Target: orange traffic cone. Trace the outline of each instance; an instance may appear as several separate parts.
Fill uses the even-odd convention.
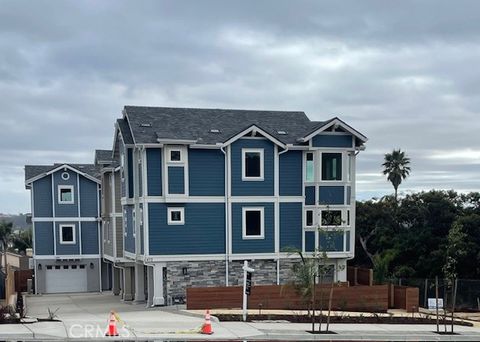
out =
[[[113,311],[111,311],[110,314],[109,318],[109,322],[106,334],[104,335],[107,336],[119,336],[116,325],[117,320]]]
[[[211,323],[211,319],[210,314],[208,308],[206,311],[205,318],[205,322],[202,327],[201,332],[203,334],[213,334],[213,331]]]

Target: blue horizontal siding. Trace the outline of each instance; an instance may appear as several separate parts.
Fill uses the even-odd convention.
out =
[[[183,166],[181,167],[177,166],[173,167],[174,166],[169,166],[168,169],[168,190],[169,194],[184,194],[185,192],[184,168]]]
[[[81,222],[81,227],[82,231],[81,234],[82,250],[82,254],[99,254],[99,243],[98,239],[99,231],[99,222]]]
[[[320,186],[319,189],[319,204],[322,205],[342,205],[345,203],[344,194],[344,186]]]
[[[80,215],[83,217],[98,217],[98,207],[99,195],[97,189],[97,183],[94,182],[82,176],[79,176],[80,188]]]
[[[305,251],[307,252],[311,252],[315,251],[315,232],[311,231],[307,231],[306,233],[305,231]]]
[[[225,193],[225,160],[224,155],[219,149],[189,149],[188,153],[189,175],[189,196],[223,196]]]
[[[231,144],[231,166],[232,188],[232,196],[274,196],[274,144],[268,140],[250,139],[240,139]],[[264,148],[264,181],[242,181],[242,148]]]
[[[320,134],[312,137],[312,147],[325,147],[346,148],[351,148],[353,145],[352,135],[324,135]]]
[[[308,186],[306,187],[305,188],[305,204],[308,205],[315,205],[315,195],[316,197],[315,190],[315,186]]]
[[[225,208],[223,203],[189,203],[181,205],[168,205],[161,203],[148,203],[149,230],[149,255],[197,254],[218,254],[225,253]],[[185,220],[185,225],[167,225],[167,210],[168,206],[184,207]]]
[[[301,250],[302,246],[302,203],[280,203],[280,249],[283,250],[287,247],[295,248]]]
[[[279,191],[281,196],[302,196],[302,177],[303,173],[302,166],[302,158],[303,156],[302,151],[289,151],[284,153],[279,156],[279,170],[280,168],[279,177],[280,187]]]
[[[53,222],[35,222],[34,224],[35,234],[34,232],[35,240],[35,249],[34,251],[35,255],[54,255],[54,247],[53,226]]]
[[[274,253],[274,207],[273,203],[232,203],[232,249],[233,253]],[[264,207],[264,239],[243,239],[242,232],[242,207]]]
[[[51,176],[47,176],[33,182],[33,213],[34,217],[53,217],[52,200],[52,191]]]
[[[133,198],[134,192],[134,179],[133,174],[134,170],[133,165],[133,152],[131,148],[126,148],[127,154],[127,158],[128,178],[128,190],[127,188],[128,196],[129,198]]]
[[[124,206],[124,221],[126,225],[125,228],[126,236],[124,236],[124,242],[125,250],[131,253],[135,253],[135,239],[133,235],[134,230],[133,221],[133,206],[129,205],[130,206]]]
[[[73,171],[69,170],[64,171],[63,169],[58,171],[53,174],[54,188],[55,194],[54,192],[55,217],[78,217],[78,200],[77,173]],[[73,204],[58,204],[58,186],[65,185],[73,186]],[[66,171],[70,176],[68,180],[62,179],[61,174]]]
[[[147,178],[148,196],[162,196],[162,150],[159,148],[149,148],[146,150],[147,160]]]

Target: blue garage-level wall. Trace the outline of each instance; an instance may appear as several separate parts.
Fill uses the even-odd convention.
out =
[[[77,177],[77,173],[68,169],[64,171],[63,169],[53,173],[54,189],[54,194],[55,216],[58,217],[78,217],[78,196]],[[73,186],[73,204],[62,204],[58,203],[58,187],[62,185]],[[69,174],[69,180],[65,180],[60,176],[65,172]]]
[[[273,203],[232,203],[232,249],[233,253],[274,253],[274,207]],[[264,239],[248,239],[244,240],[242,234],[242,207],[264,207]]]
[[[168,193],[171,194],[184,194],[185,192],[184,170],[184,166],[169,166],[168,169]]]
[[[225,161],[224,154],[218,149],[189,149],[188,153],[189,183],[189,196],[223,196],[225,193],[224,189],[225,179]]]
[[[51,176],[46,176],[34,182],[33,183],[33,215],[36,217],[53,217],[52,200],[52,186],[51,182],[52,178]]]
[[[162,196],[162,150],[159,148],[149,148],[146,150],[147,162],[147,178],[148,196]]]
[[[326,135],[320,134],[312,137],[312,147],[321,147],[348,148],[352,148],[353,144],[352,135]]]
[[[302,203],[280,203],[280,249],[283,250],[287,247],[291,247],[296,248],[301,250],[302,246]]]
[[[55,225],[56,247],[56,255],[76,255],[80,253],[79,228],[78,222],[56,222]],[[75,226],[75,244],[64,244],[60,243],[60,225],[71,225]]]
[[[81,222],[81,228],[82,254],[99,254],[99,243],[98,239],[99,231],[99,222]]]
[[[149,231],[149,255],[195,254],[216,254],[225,253],[225,208],[223,203],[192,203],[180,204],[148,203]],[[168,206],[175,207],[183,207],[185,216],[185,225],[167,225],[167,210]]]
[[[289,151],[284,153],[279,156],[279,179],[280,187],[279,191],[281,196],[302,196],[302,160],[303,156],[302,151]]]
[[[52,222],[34,222],[35,235],[34,233],[35,239],[35,249],[34,251],[35,255],[54,255],[54,247],[53,226]]]
[[[308,205],[315,205],[315,186],[309,186],[305,187],[305,204]]]
[[[322,205],[343,205],[345,201],[344,196],[344,186],[320,186],[319,189],[319,204]]]
[[[124,214],[125,229],[124,242],[125,250],[131,253],[135,253],[135,239],[133,235],[134,230],[133,221],[133,206],[128,205],[130,206],[124,206]]]
[[[84,177],[79,175],[80,191],[80,215],[83,217],[98,217],[98,207],[99,201],[97,187],[97,183]]]
[[[232,189],[232,196],[274,196],[274,146],[272,142],[268,140],[258,139],[240,139],[231,144],[231,167]],[[242,181],[242,148],[264,148],[264,181]]]

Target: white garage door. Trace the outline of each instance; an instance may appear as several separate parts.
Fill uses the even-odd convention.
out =
[[[78,292],[87,292],[87,274],[85,265],[62,265],[60,266],[47,266],[46,275],[46,293],[55,293]]]

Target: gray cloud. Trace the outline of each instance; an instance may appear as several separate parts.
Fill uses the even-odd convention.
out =
[[[23,189],[23,165],[29,163],[51,163],[55,161],[90,162],[93,157],[93,149],[111,147],[114,122],[124,104],[304,110],[312,119],[321,120],[335,115],[343,118],[370,138],[366,151],[360,154],[358,162],[358,191],[360,198],[387,193],[391,188],[379,171],[383,154],[395,147],[404,148],[412,159],[413,175],[401,186],[404,191],[437,188],[453,188],[464,191],[480,189],[478,133],[479,129],[480,83],[476,66],[480,57],[480,4],[476,1],[408,1],[396,2],[374,1],[235,1],[91,1],[3,1],[0,10],[0,88],[2,133],[0,137],[0,212],[29,211],[28,193]]]

